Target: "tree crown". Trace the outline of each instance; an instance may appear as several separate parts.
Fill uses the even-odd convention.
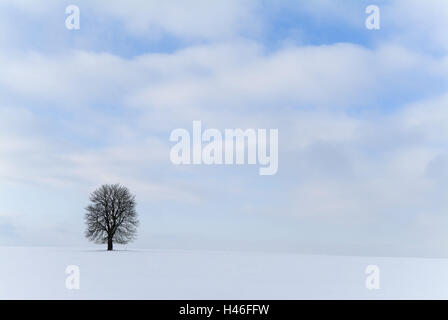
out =
[[[121,244],[125,244],[135,239],[136,235],[137,227],[139,223],[137,216],[135,196],[125,187],[118,184],[105,184],[90,194],[90,203],[86,208],[85,220],[87,227],[85,234],[88,239],[97,243],[106,243],[110,241]]]

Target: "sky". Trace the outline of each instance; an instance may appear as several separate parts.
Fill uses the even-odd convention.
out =
[[[1,0],[0,5],[0,246],[91,246],[84,237],[84,215],[90,193],[103,183],[122,183],[136,195],[140,224],[137,240],[128,248],[174,249],[243,250],[346,255],[448,257],[448,37],[448,1],[395,0],[385,1],[344,0],[280,1],[259,0],[175,1],[49,1]],[[177,166],[170,162],[170,133],[177,128],[192,130],[192,121],[201,120],[203,128],[276,128],[279,133],[278,174],[261,177],[255,165],[223,166]],[[65,25],[67,5],[77,5],[80,10],[80,30],[68,30]],[[380,10],[380,30],[368,30],[365,25],[368,5],[377,5]]]

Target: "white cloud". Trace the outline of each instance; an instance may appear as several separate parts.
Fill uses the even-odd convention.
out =
[[[448,27],[448,2],[443,0],[432,0],[428,1],[410,0],[396,0],[386,4],[382,12],[383,16],[383,21],[386,21],[388,28],[394,28],[392,35],[393,41],[404,43],[416,49],[425,48],[428,50],[442,50],[446,53],[448,48],[448,44],[446,40],[446,31]]]
[[[256,32],[259,27],[259,23],[254,13],[257,2],[250,0],[218,0],[213,2],[205,0],[181,1],[171,0],[162,2],[155,0],[143,1],[126,1],[110,0],[108,1],[88,1],[81,4],[94,9],[97,15],[105,15],[123,22],[124,26],[131,32],[144,36],[150,35],[157,36],[162,32],[182,38],[193,39],[210,39],[231,37],[245,31]]]
[[[447,108],[448,102],[448,92],[447,94],[439,97],[414,103],[403,111],[402,120],[402,125],[408,130],[412,130],[419,134],[427,143],[434,144],[446,144],[448,140],[448,112]]]
[[[312,106],[339,107],[359,103],[377,93],[380,86],[384,89],[384,84],[390,76],[397,76],[399,72],[410,72],[423,60],[411,55],[405,64],[400,55],[390,56],[390,50],[369,51],[359,46],[347,44],[338,44],[331,46],[288,47],[271,54],[265,54],[260,50],[250,50],[240,45],[233,48],[245,63],[232,63],[212,46],[207,55],[207,59],[204,64],[197,57],[204,55],[205,48],[201,46],[198,50],[190,49],[175,53],[169,61],[175,60],[178,67],[174,76],[160,77],[156,85],[151,84],[129,99],[130,104],[151,108],[192,108],[217,109],[223,106],[235,109],[247,109],[254,105],[260,108],[267,105],[273,110],[287,106]],[[386,67],[383,68],[385,54],[389,56]],[[221,50],[227,51],[229,47],[222,47]],[[214,61],[214,67],[209,64],[210,60]],[[232,55],[230,61],[235,62]]]

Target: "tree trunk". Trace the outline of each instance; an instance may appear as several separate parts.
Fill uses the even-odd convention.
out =
[[[108,249],[106,250],[111,251],[113,250],[113,243],[112,239],[108,239]]]

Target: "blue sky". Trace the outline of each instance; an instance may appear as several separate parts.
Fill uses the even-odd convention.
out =
[[[83,236],[83,216],[89,193],[102,183],[122,182],[137,195],[141,224],[138,240],[131,246],[147,248],[259,250],[356,255],[448,256],[446,181],[448,177],[447,131],[448,5],[444,0],[424,1],[254,1],[38,1],[2,1],[0,5],[0,194],[0,245],[47,245],[88,246]],[[174,166],[169,160],[170,132],[178,127],[191,130],[192,120],[201,120],[205,128],[279,128],[279,171],[274,177],[258,176],[258,166]],[[81,11],[81,30],[72,31],[65,29],[65,6],[76,3]],[[381,30],[365,29],[365,8],[373,3],[381,9]]]

